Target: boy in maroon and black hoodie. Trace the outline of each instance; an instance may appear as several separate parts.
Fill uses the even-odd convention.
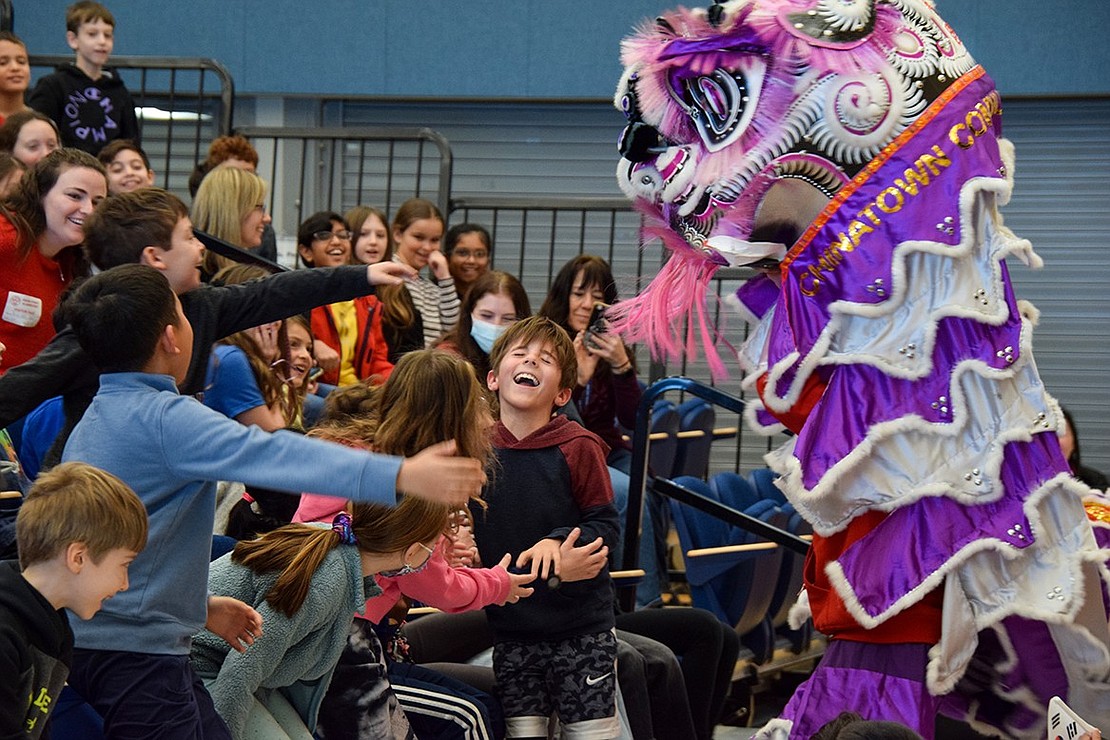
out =
[[[616,737],[620,732],[615,710],[616,649],[612,587],[605,567],[595,577],[570,583],[554,577],[560,573],[560,545],[573,528],[580,527],[582,541],[589,542],[600,536],[611,548],[619,535],[619,524],[605,461],[607,450],[600,438],[563,416],[553,416],[554,409],[568,402],[577,376],[575,348],[565,330],[545,317],[534,317],[514,323],[493,346],[487,383],[499,397],[500,419],[492,435],[500,467],[484,494],[488,509],[474,508],[479,552],[485,562],[495,562],[506,551],[516,556],[516,565],[542,577],[530,599],[486,610],[495,638],[493,664],[506,717],[507,737],[547,737],[548,717],[555,712],[563,725],[594,737]]]

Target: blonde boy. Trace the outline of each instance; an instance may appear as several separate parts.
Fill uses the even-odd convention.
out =
[[[572,582],[546,578],[560,572],[560,546],[574,527],[580,528],[583,542],[599,537],[612,548],[620,529],[605,461],[607,449],[601,439],[564,416],[553,417],[554,409],[568,401],[577,376],[575,349],[566,331],[545,317],[534,317],[514,323],[494,344],[487,384],[499,396],[500,420],[494,431],[494,445],[501,468],[483,494],[489,509],[473,508],[479,551],[485,562],[495,562],[502,552],[516,555],[516,566],[542,576],[531,598],[502,607],[486,608],[495,635],[494,668],[506,717],[507,737],[545,737],[548,716],[558,714],[564,738],[609,738],[619,732],[615,711],[615,671],[616,645],[612,591],[607,568],[590,579]]]
[[[17,517],[16,529],[20,560],[0,562],[0,737],[38,737],[69,673],[74,638],[64,609],[85,620],[90,619],[107,599],[128,587],[128,565],[146,545],[148,529],[147,513],[137,495],[117,477],[83,463],[66,463],[39,477],[25,499]]]

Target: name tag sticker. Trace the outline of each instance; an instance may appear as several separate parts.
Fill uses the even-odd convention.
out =
[[[4,321],[23,327],[34,327],[42,317],[43,304],[41,299],[33,296],[11,291],[8,296],[2,315]]]

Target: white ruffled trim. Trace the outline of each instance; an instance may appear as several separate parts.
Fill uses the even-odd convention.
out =
[[[1028,520],[1035,542],[1022,550],[1002,540],[993,538],[976,540],[952,554],[944,564],[878,615],[870,615],[860,603],[839,562],[834,560],[826,564],[825,572],[849,613],[863,628],[872,629],[914,604],[941,584],[945,578],[978,553],[993,550],[1003,559],[1011,561],[1030,557],[1046,547],[1056,547],[1058,540],[1045,543],[1040,515],[1037,508],[1042,499],[1057,491],[1063,496],[1075,496],[1073,479],[1066,473],[1060,473],[1035,490],[1023,503],[1023,512]],[[1050,611],[1031,606],[1017,606],[1012,604],[1010,609],[993,612],[987,617],[976,617],[975,631],[989,627],[1012,613],[1044,621],[1064,623],[1072,618],[1083,602],[1082,585],[1078,594],[1064,603],[1068,608],[1067,612]],[[1068,574],[1073,578],[1084,559],[1084,551],[1077,551],[1066,565],[1073,565]],[[945,693],[952,688],[938,678],[939,684],[929,686],[936,693]],[[950,589],[958,584],[949,584]]]
[[[790,353],[769,369],[765,401],[771,410],[786,412],[798,401],[806,379],[819,365],[834,362],[826,357],[833,340],[840,330],[843,315],[880,317],[895,312],[906,298],[907,287],[905,262],[908,254],[919,252],[934,253],[958,262],[983,246],[974,216],[981,214],[994,226],[1003,243],[998,252],[992,255],[992,271],[994,278],[991,294],[996,297],[1003,295],[1000,262],[1006,255],[1015,254],[1027,264],[1039,266],[1044,262],[1034,253],[1030,241],[1018,238],[1002,225],[993,199],[985,197],[992,194],[999,200],[1007,199],[1012,189],[1012,178],[979,177],[970,179],[961,186],[959,210],[962,238],[960,244],[954,246],[926,240],[913,240],[901,243],[895,247],[891,265],[892,293],[887,301],[877,304],[859,304],[838,300],[829,306],[830,319],[804,359],[798,352]],[[948,316],[965,316],[979,320],[988,320],[983,312],[959,306],[940,306],[932,315],[927,331],[927,341],[922,353],[925,360],[916,370],[895,367],[887,368],[883,358],[872,355],[847,355],[834,360],[838,364],[865,362],[882,365],[884,371],[898,377],[917,378],[928,374],[937,322]],[[783,396],[777,392],[779,381],[792,369],[797,370],[793,381]],[[1013,167],[1013,145],[999,149],[1008,173]],[[993,319],[999,323],[1005,322],[1006,313]]]
[[[1035,433],[1055,432],[1057,424],[1053,406],[1047,402],[1033,364],[1022,361],[1005,370],[996,370],[977,360],[966,360],[955,367],[949,383],[948,403],[953,419],[948,423],[934,423],[914,414],[875,424],[859,444],[827,470],[812,488],[805,487],[803,462],[797,458],[793,443],[767,454],[768,465],[781,475],[783,489],[792,503],[812,523],[817,533],[828,536],[844,529],[853,518],[866,510],[892,511],[924,497],[944,495],[966,504],[982,504],[998,498],[1004,493],[998,476],[1007,442],[1030,441]],[[959,446],[945,458],[944,464],[930,470],[913,471],[911,485],[905,482],[905,470],[900,469],[897,480],[884,471],[884,461],[898,450],[899,437],[921,435],[915,442],[922,449]],[[976,394],[974,407],[964,393],[962,382],[967,373],[969,383],[981,384],[997,381],[995,390],[1006,395],[998,402],[980,393]],[[973,421],[983,416],[985,405],[1002,426],[985,429],[971,426]],[[973,486],[960,479],[966,469],[980,469],[981,486]],[[1020,341],[1023,357],[1030,357],[1030,333],[1024,325]],[[845,485],[848,480],[865,481],[866,485]],[[1037,413],[1046,413],[1045,420],[1037,422]],[[923,466],[930,464],[923,458],[918,462]],[[869,494],[851,493],[863,489]]]
[[[796,601],[789,610],[787,622],[790,629],[795,630],[801,629],[804,624],[813,617],[807,590],[803,587],[800,592]]]

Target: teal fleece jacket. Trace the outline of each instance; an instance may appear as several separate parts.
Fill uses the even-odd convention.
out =
[[[264,599],[279,574],[275,572],[260,574],[233,562],[230,553],[212,562],[208,582],[211,593],[235,598],[253,606],[263,618],[263,634],[243,654],[232,650],[222,638],[206,630],[195,635],[190,659],[197,672],[205,681],[216,708],[229,727],[233,738],[240,738],[252,704],[244,699],[260,689],[279,689],[296,709],[309,729],[315,728],[319,707],[346,643],[353,615],[362,610],[366,597],[358,547],[350,545],[339,545],[331,550],[313,576],[307,597],[300,609],[290,618],[274,609]]]

